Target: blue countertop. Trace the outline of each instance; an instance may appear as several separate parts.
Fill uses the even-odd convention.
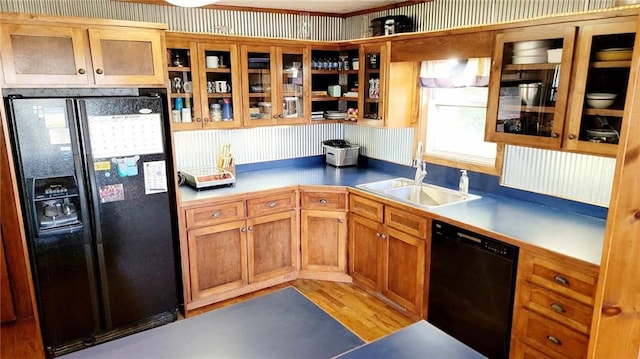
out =
[[[361,358],[365,359],[376,358],[438,358],[473,359],[486,358],[484,356],[425,321],[421,320],[394,333],[377,340],[354,349],[338,356],[337,358]]]
[[[481,199],[439,207],[431,210],[421,209],[442,217],[514,239],[516,243],[521,242],[597,265],[600,264],[606,223],[604,219],[583,215],[542,205],[471,190],[472,194],[482,195]],[[337,168],[323,164],[314,164],[305,166],[289,166],[238,173],[235,186],[198,191],[186,186],[180,186],[181,205],[189,205],[192,201],[210,200],[227,196],[299,185],[330,185],[354,187],[359,184],[406,176],[388,169],[364,167],[349,167]]]

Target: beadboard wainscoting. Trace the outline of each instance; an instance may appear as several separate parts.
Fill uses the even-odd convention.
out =
[[[411,165],[413,129],[379,129],[334,123],[326,124],[295,126],[281,126],[227,130],[210,130],[175,132],[174,137],[177,169],[214,165],[218,150],[221,144],[230,143],[237,164],[246,164],[320,155],[323,154],[322,141],[330,139],[344,139],[361,146],[360,154],[375,159],[406,165]]]
[[[611,191],[615,169],[615,158],[604,157],[507,145],[505,149],[503,172],[500,185],[530,191],[603,207],[609,207]]]

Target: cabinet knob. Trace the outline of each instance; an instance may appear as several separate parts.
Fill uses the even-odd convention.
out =
[[[248,231],[253,231],[253,227],[251,226],[249,226],[248,229]]]
[[[324,205],[328,204],[328,200],[326,199],[321,199],[319,202],[319,203]]]
[[[213,212],[211,215],[211,218],[218,218],[222,215],[221,214],[219,211],[215,211],[217,212]]]
[[[563,344],[562,343],[561,340],[556,337],[552,335],[548,335],[547,338],[548,340],[554,344],[559,346]]]
[[[573,140],[577,138],[576,137],[574,134],[569,134],[568,137],[569,140]]]
[[[338,219],[338,222],[342,224],[343,222],[344,224],[344,219]]]
[[[567,286],[569,285],[569,281],[567,279],[560,275],[555,275],[553,279],[554,279],[554,281],[562,285]]]
[[[276,202],[270,202],[268,205],[269,208],[273,208],[276,207]]]
[[[553,310],[558,313],[565,313],[566,311],[564,307],[560,304],[556,303],[552,303],[550,306],[552,309]]]
[[[103,70],[101,69],[96,69],[96,73],[100,75],[104,74],[103,73]]]
[[[244,233],[245,231],[246,233],[246,228],[242,227],[241,229],[240,227],[240,231]]]
[[[278,118],[283,118],[283,116],[284,115],[280,114],[279,113]]]
[[[204,118],[203,121],[205,122],[209,122],[209,118]]]
[[[557,133],[553,132],[552,134],[551,132],[551,137],[554,138],[558,138],[559,136]]]
[[[86,70],[82,68],[80,68],[79,70],[78,68],[78,73],[81,74],[85,74],[86,72]]]
[[[277,119],[278,116],[277,115],[273,115],[272,117],[273,119]]]
[[[380,237],[384,239],[388,237],[387,236],[386,234],[381,234],[381,236]]]
[[[199,122],[197,123],[202,122],[202,119],[198,117],[197,119],[196,117],[196,122]]]
[[[376,237],[380,237],[383,235],[381,233],[377,232],[376,233]]]

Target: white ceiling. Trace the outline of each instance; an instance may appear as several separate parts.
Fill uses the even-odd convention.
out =
[[[262,8],[293,11],[342,14],[362,11],[394,4],[408,2],[405,0],[294,0],[264,0],[260,1],[250,0],[221,0],[212,5],[245,7],[258,8]]]

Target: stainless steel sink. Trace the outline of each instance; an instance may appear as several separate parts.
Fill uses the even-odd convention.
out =
[[[376,193],[385,197],[412,205],[428,208],[435,208],[450,204],[473,200],[477,199],[482,197],[471,194],[464,194],[454,190],[429,184],[415,185],[414,181],[406,178],[397,178],[388,180],[362,184],[355,187]]]

